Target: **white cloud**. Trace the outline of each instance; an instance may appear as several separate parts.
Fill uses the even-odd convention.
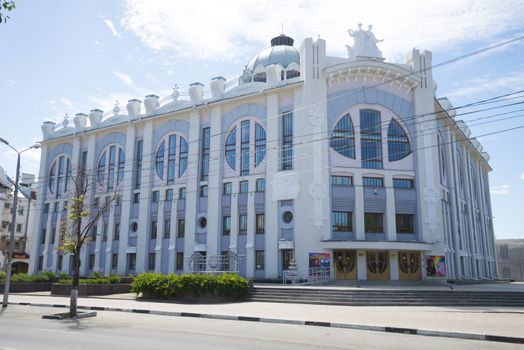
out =
[[[121,34],[117,31],[113,23],[110,19],[103,19],[104,24],[108,27],[114,37],[121,38],[122,38]]]
[[[524,172],[520,174],[520,179],[523,180],[524,180]]]
[[[509,190],[510,186],[508,185],[503,185],[499,186],[494,186],[490,188],[490,193],[493,195],[507,195],[510,193]]]
[[[508,90],[515,91],[524,88],[524,71],[515,71],[504,75],[487,75],[471,80],[463,82],[460,87],[458,87],[450,92],[442,94],[451,98],[460,98],[472,96],[482,93],[500,93]]]
[[[376,36],[385,41],[378,45],[389,60],[400,60],[415,46],[436,51],[458,47],[466,41],[494,39],[503,32],[522,28],[521,14],[524,10],[524,2],[517,0],[494,3],[490,0],[467,1],[445,0],[434,2],[413,0],[389,3],[377,0],[362,1],[356,7],[353,2],[323,0],[291,0],[285,1],[269,0],[256,2],[241,0],[174,2],[170,0],[126,0],[126,10],[120,23],[123,28],[134,33],[146,46],[156,50],[170,50],[180,55],[201,59],[232,60],[240,56],[255,53],[254,48],[267,45],[272,35],[280,34],[282,23],[286,33],[297,39],[297,45],[305,37],[321,37],[329,41],[328,54],[345,55],[345,45],[352,42],[347,33],[348,27],[356,28],[357,23],[373,24]]]
[[[121,82],[128,86],[133,86],[133,82],[130,76],[124,73],[114,70],[113,73]]]

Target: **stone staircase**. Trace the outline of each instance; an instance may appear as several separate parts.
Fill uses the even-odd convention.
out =
[[[260,302],[274,302],[354,306],[476,306],[507,307],[524,307],[524,293],[513,291],[473,291],[447,290],[406,290],[384,289],[365,289],[361,290],[320,288],[310,287],[305,288],[299,287],[265,287],[255,286],[251,292],[250,300]]]

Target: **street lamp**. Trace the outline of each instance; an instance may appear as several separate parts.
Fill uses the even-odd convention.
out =
[[[8,307],[8,297],[10,286],[12,266],[12,258],[14,247],[14,237],[16,221],[17,207],[18,185],[19,180],[20,164],[20,154],[31,149],[36,149],[40,148],[40,144],[36,144],[26,149],[19,151],[9,144],[9,142],[4,139],[0,137],[0,142],[3,143],[12,149],[17,153],[17,161],[15,182],[14,197],[14,201],[12,209],[12,214],[10,232],[10,239],[8,253],[8,258],[6,275],[6,279],[4,289],[3,300],[2,307]]]

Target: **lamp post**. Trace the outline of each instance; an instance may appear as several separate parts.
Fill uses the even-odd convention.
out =
[[[12,266],[12,258],[14,247],[14,236],[16,223],[17,205],[18,187],[20,168],[20,154],[31,149],[36,149],[40,148],[40,144],[36,144],[26,149],[19,151],[9,144],[9,142],[4,139],[0,137],[0,142],[3,143],[12,149],[17,153],[17,160],[14,195],[14,202],[12,208],[12,212],[10,232],[10,237],[8,253],[7,269],[6,274],[6,279],[4,288],[3,299],[2,307],[8,307],[8,297],[10,286]]]

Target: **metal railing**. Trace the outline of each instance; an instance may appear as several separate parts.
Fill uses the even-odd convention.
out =
[[[299,269],[283,270],[283,276],[282,280],[283,284],[310,284],[321,283],[326,282],[332,279],[331,274],[331,269],[328,267],[316,267],[312,268],[304,269]]]

